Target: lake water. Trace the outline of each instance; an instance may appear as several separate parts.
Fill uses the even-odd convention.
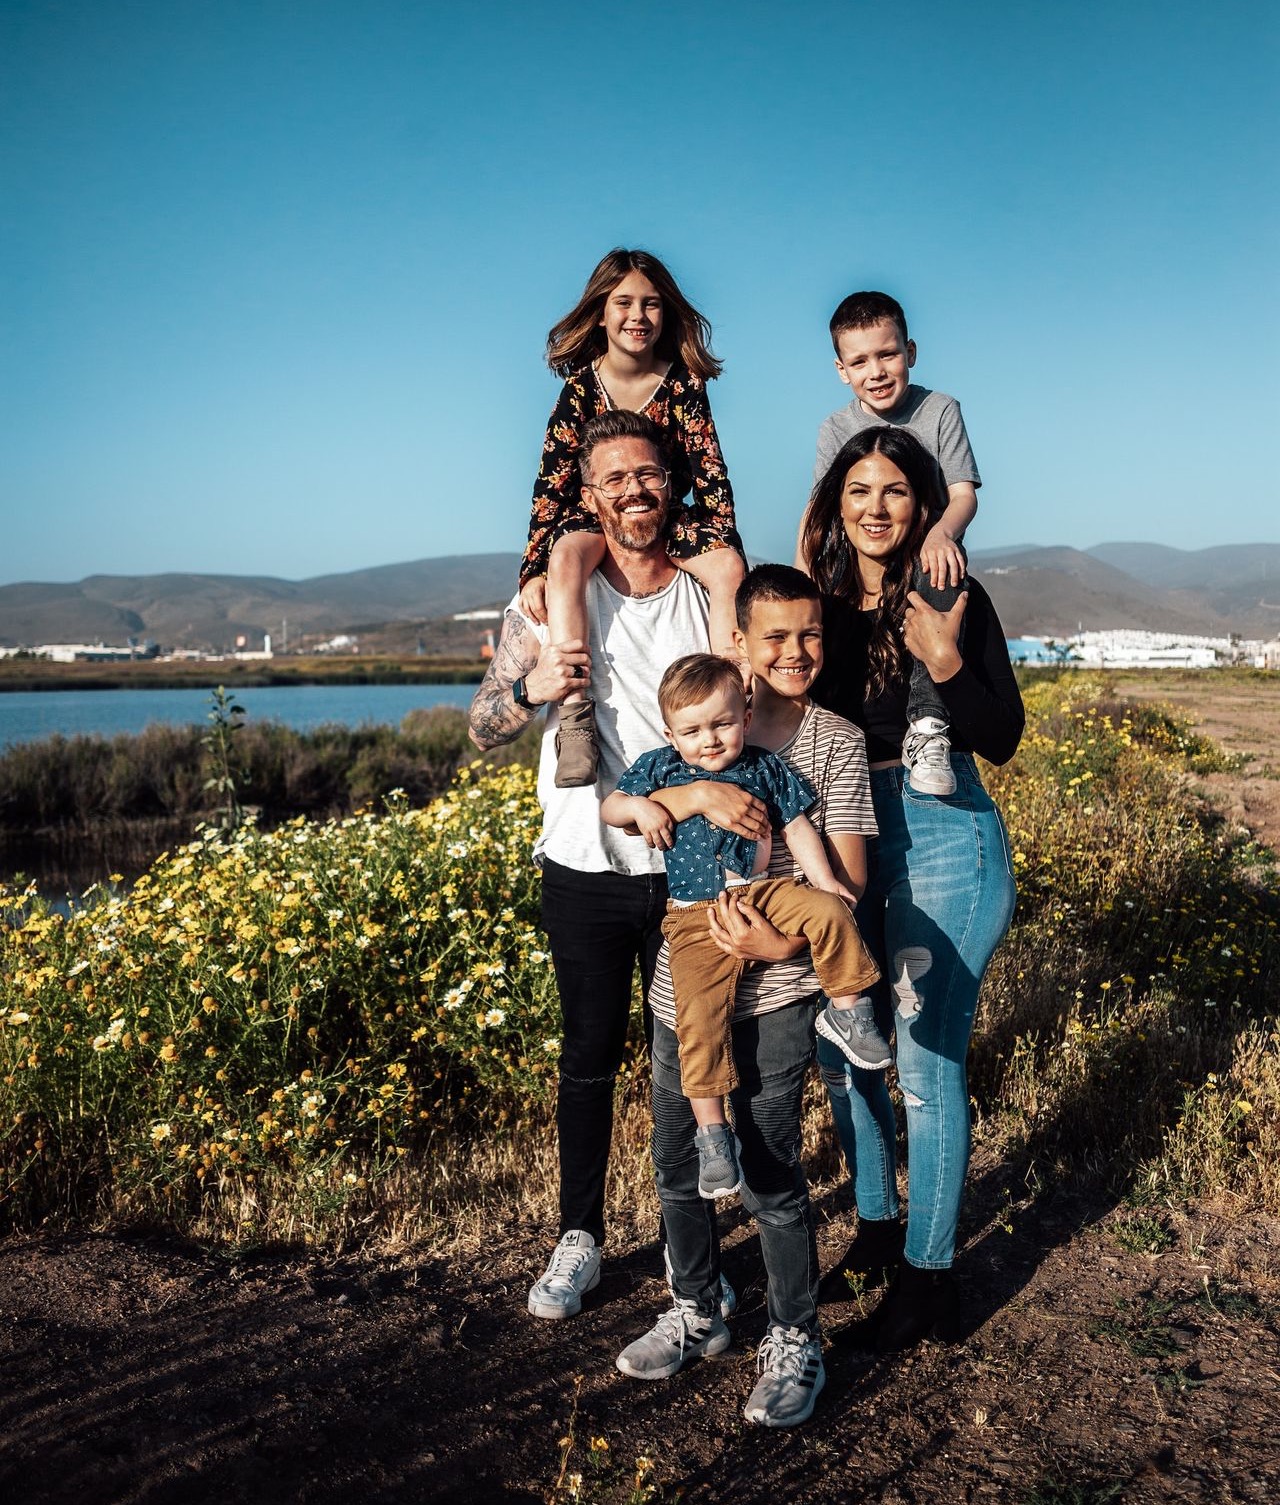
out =
[[[0,748],[55,735],[136,733],[152,722],[204,725],[212,703],[208,689],[123,689],[0,693]],[[367,723],[396,725],[412,710],[437,706],[468,707],[476,685],[450,685],[382,686],[377,685],[264,687],[239,689],[234,697],[250,721],[278,721],[299,731],[330,723],[355,726]]]

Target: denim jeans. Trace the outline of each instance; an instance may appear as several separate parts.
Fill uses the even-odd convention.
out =
[[[966,1057],[982,976],[1012,917],[1015,895],[1007,833],[969,755],[952,754],[957,793],[945,798],[914,792],[898,767],[870,774],[879,835],[868,844],[869,884],[856,913],[867,944],[885,974],[872,992],[881,1029],[896,1028],[896,1065],[906,1111],[909,1181],[906,1259],[919,1268],[944,1269],[952,1263],[970,1136]],[[884,1073],[854,1069],[839,1051],[819,1039],[818,1058],[845,1158],[850,1168],[860,1217],[880,1219],[897,1215],[894,1120]]]
[[[542,921],[548,935],[561,1003],[563,1033],[557,1094],[557,1127],[560,1171],[560,1235],[575,1228],[587,1231],[599,1245],[604,1242],[604,1187],[613,1126],[614,1087],[627,1039],[635,967],[639,963],[644,996],[646,1036],[652,1031],[646,996],[662,940],[661,923],[666,911],[667,885],[665,874],[641,875],[576,871],[547,859],[542,875]]]
[[[767,1276],[768,1321],[816,1334],[818,1267],[815,1226],[800,1154],[802,1094],[813,1052],[817,994],[778,1010],[733,1024],[732,1036],[740,1083],[730,1095],[735,1130],[742,1145],[743,1203],[756,1219]],[[656,1020],[652,1045],[653,1159],[676,1295],[695,1301],[700,1312],[710,1316],[719,1303],[719,1249],[714,1204],[698,1194],[698,1156],[694,1143],[695,1120],[681,1089],[677,1039],[674,1032]]]
[[[913,659],[910,677],[907,710],[908,723],[927,717],[949,722],[950,716],[945,704],[925,666],[920,660]],[[917,561],[913,575],[912,586],[929,606],[939,611],[948,612],[968,589],[967,577],[955,586],[934,587],[929,576]],[[958,645],[962,647],[964,638],[964,622],[962,617]],[[967,558],[963,546],[959,544],[961,554]]]

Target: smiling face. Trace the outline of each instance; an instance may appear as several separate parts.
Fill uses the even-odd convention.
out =
[[[841,497],[841,520],[849,542],[864,564],[872,566],[876,578],[909,539],[917,513],[918,503],[911,485],[903,471],[883,454],[873,451],[854,464],[846,474]]]
[[[746,710],[744,695],[740,687],[727,686],[715,691],[705,699],[672,712],[669,718],[671,724],[664,727],[664,735],[686,764],[711,772],[721,771],[736,762],[743,750],[750,712]]]
[[[758,688],[763,686],[784,699],[799,699],[807,694],[822,665],[822,608],[817,598],[808,600],[781,600],[759,599],[753,603],[746,631],[736,631],[735,637],[739,652],[747,659]]]
[[[661,297],[653,283],[641,272],[632,270],[606,296],[600,324],[604,328],[609,346],[617,353],[634,359],[652,352],[657,343],[663,324],[663,306]]]
[[[625,549],[645,553],[661,540],[667,513],[670,482],[657,489],[646,488],[633,473],[649,469],[664,469],[663,461],[652,444],[644,439],[627,437],[602,442],[591,452],[589,462],[590,476],[581,493],[584,506],[596,515],[606,536]],[[612,501],[593,487],[618,482],[624,476],[628,477],[623,495]]]
[[[842,330],[836,339],[837,353],[835,364],[841,380],[851,387],[863,410],[869,414],[885,416],[901,403],[909,384],[909,372],[916,359],[915,341],[904,340],[896,323],[887,318],[864,328]]]

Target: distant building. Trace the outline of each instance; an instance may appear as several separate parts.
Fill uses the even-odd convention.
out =
[[[78,644],[51,644],[38,646],[31,650],[35,656],[46,658],[55,662],[114,662],[156,658],[160,652],[157,643],[146,641],[142,643],[131,643],[123,647],[108,645],[100,642],[94,645]]]
[[[1235,659],[1239,645],[1230,639],[1150,632],[1139,630],[1111,630],[1079,632],[1069,640],[1074,653],[1083,666],[1118,668],[1157,668],[1206,669]]]
[[[1236,637],[1211,637],[1150,632],[1132,629],[1079,632],[1064,640],[1029,637],[1006,639],[1011,663],[1073,665],[1085,668],[1155,668],[1206,669],[1230,663],[1280,670],[1280,638],[1270,644]]]

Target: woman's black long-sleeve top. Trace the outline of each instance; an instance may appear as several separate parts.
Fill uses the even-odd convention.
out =
[[[961,653],[963,664],[953,677],[935,686],[948,710],[952,751],[975,753],[994,765],[1006,763],[1016,751],[1025,723],[1021,697],[1009,658],[1004,633],[990,598],[980,584],[970,576]],[[863,611],[840,597],[824,597],[824,667],[812,689],[815,701],[860,726],[866,736],[868,761],[874,763],[900,758],[907,725],[908,677],[875,699],[867,699],[868,647],[875,611]],[[906,657],[908,674],[912,660]]]

